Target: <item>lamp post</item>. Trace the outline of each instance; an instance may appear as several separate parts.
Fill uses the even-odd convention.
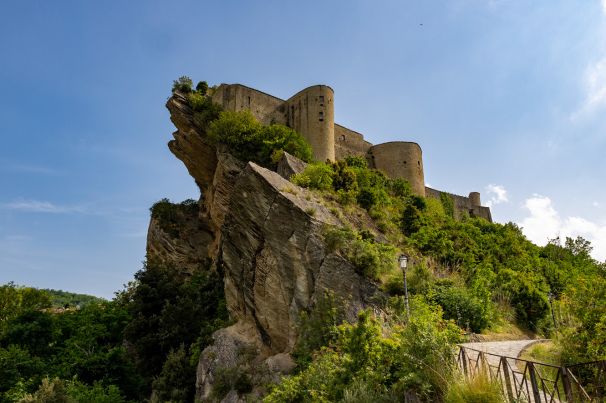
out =
[[[410,315],[409,304],[409,300],[407,286],[407,270],[408,256],[401,254],[398,259],[400,267],[403,273],[404,286],[405,298],[405,302],[407,318],[408,320]]]

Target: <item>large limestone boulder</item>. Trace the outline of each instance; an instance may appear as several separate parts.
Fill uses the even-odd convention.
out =
[[[309,192],[290,183],[276,173],[249,162],[234,188],[229,209],[222,230],[220,256],[223,269],[227,304],[231,315],[236,319],[254,326],[268,355],[290,351],[296,342],[298,321],[301,310],[309,308],[315,299],[328,290],[347,303],[350,310],[356,311],[365,306],[377,290],[376,285],[357,273],[348,261],[327,251],[323,236],[326,226],[338,226],[342,223]]]

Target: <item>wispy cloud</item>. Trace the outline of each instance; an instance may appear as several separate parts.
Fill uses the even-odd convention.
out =
[[[484,189],[486,189],[490,198],[486,203],[486,207],[492,207],[495,205],[508,202],[507,192],[504,186],[500,185],[490,184]]]
[[[594,258],[602,261],[606,259],[606,224],[601,224],[593,222],[581,217],[573,216],[563,218],[554,207],[552,201],[549,197],[539,195],[535,195],[527,199],[524,204],[530,215],[523,219],[520,224],[523,229],[523,233],[532,241],[540,245],[545,245],[549,240],[559,236],[562,237],[572,237],[581,236],[590,241],[594,249],[592,254]]]
[[[606,56],[605,56],[595,62],[590,64],[586,69],[584,75],[584,99],[580,108],[571,115],[571,120],[575,121],[585,117],[593,115],[597,111],[605,107],[606,107]]]
[[[606,15],[606,0],[601,0],[602,10],[605,15]]]
[[[57,205],[47,201],[31,200],[18,200],[0,205],[2,208],[6,209],[26,212],[59,214],[72,213],[86,213],[85,207],[74,205],[75,206]]]
[[[9,162],[5,162],[0,164],[0,170],[7,172],[14,173],[21,173],[43,175],[54,176],[62,174],[62,172],[56,169],[47,166],[34,164],[29,164]]]

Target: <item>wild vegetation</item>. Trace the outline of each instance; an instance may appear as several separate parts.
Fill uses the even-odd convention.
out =
[[[559,362],[570,363],[606,359],[606,264],[591,259],[591,245],[583,239],[555,239],[543,248],[528,242],[517,225],[492,223],[465,215],[455,220],[452,198],[429,199],[413,194],[408,183],[369,168],[364,158],[350,157],[333,163],[313,162],[303,172],[291,178],[293,183],[309,189],[342,219],[367,214],[373,222],[367,229],[354,225],[326,229],[324,236],[327,249],[348,259],[358,272],[380,285],[385,295],[380,312],[362,311],[356,323],[344,323],[343,303],[327,292],[309,312],[301,312],[298,341],[293,353],[297,366],[295,373],[269,388],[267,402],[342,401],[401,401],[411,393],[427,401],[500,401],[499,391],[486,379],[461,380],[453,363],[453,348],[465,332],[496,331],[501,325],[515,323],[524,329],[552,337]],[[209,344],[212,332],[229,324],[220,269],[205,263],[191,274],[150,260],[112,301],[91,300],[55,292],[55,304],[75,309],[53,310],[53,293],[9,284],[0,287],[0,402],[80,401],[93,402],[144,401],[152,396],[155,401],[193,401],[195,368],[201,351]],[[185,94],[197,124],[217,144],[221,144],[239,158],[273,168],[282,150],[311,163],[311,150],[303,138],[291,129],[277,125],[262,126],[249,112],[224,112],[209,99],[212,91],[204,81],[195,86],[187,76],[174,82],[173,90]],[[150,209],[164,231],[178,237],[181,213],[199,208],[193,199],[176,205],[163,198]],[[232,388],[246,393],[252,387],[249,377],[236,371],[219,374],[214,398],[224,395]],[[395,260],[400,252],[409,256],[408,289],[411,295],[410,316],[405,308],[402,273]]]

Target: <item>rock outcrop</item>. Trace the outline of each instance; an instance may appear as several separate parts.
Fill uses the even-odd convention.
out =
[[[157,218],[152,217],[148,229],[147,238],[146,253],[148,260],[156,262],[166,266],[175,268],[191,274],[195,270],[205,263],[208,259],[207,247],[214,241],[214,236],[207,220],[199,217],[198,208],[181,208],[175,207],[174,222],[169,226]]]
[[[191,217],[191,235],[181,239],[168,238],[152,220],[148,237],[148,253],[161,256],[178,263],[209,257],[224,275],[224,287],[227,306],[234,325],[216,332],[213,344],[202,353],[198,367],[197,398],[208,399],[217,375],[230,368],[247,368],[252,361],[262,363],[269,374],[291,370],[293,365],[288,354],[296,344],[298,319],[302,310],[309,309],[324,292],[329,291],[341,300],[347,301],[347,316],[353,320],[358,310],[367,306],[378,290],[376,285],[356,272],[352,264],[342,257],[327,250],[323,234],[327,227],[343,225],[342,215],[327,207],[310,192],[293,184],[277,173],[252,163],[240,161],[220,146],[212,144],[194,118],[185,96],[176,92],[167,104],[173,122],[178,129],[169,145],[170,150],[182,161],[201,190],[200,211],[196,217]],[[306,165],[285,153],[280,174],[286,177],[303,170]],[[238,352],[242,349],[256,352],[247,365],[239,361]]]
[[[300,173],[304,171],[307,165],[306,163],[288,153],[284,151],[278,163],[276,171],[279,175],[288,180],[290,179],[292,175]]]

